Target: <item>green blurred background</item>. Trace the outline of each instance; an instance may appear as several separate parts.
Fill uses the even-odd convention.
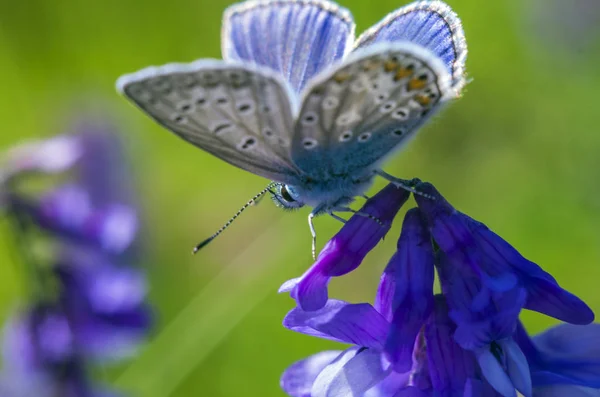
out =
[[[188,0],[16,1],[0,0],[0,113],[3,120],[0,147],[5,148],[24,139],[67,132],[80,117],[108,118],[118,125],[131,156],[146,217],[151,298],[159,315],[158,327],[140,357],[126,365],[100,373],[117,386],[140,397],[231,396],[281,396],[277,381],[284,368],[296,360],[335,344],[296,334],[281,327],[282,316],[294,305],[288,296],[276,294],[280,282],[299,275],[311,264],[309,232],[305,221],[309,209],[284,214],[267,201],[249,211],[219,239],[193,258],[189,248],[218,228],[242,204],[265,185],[266,181],[219,161],[165,132],[114,92],[115,78],[146,66],[206,57],[220,58],[220,19],[228,1]],[[552,274],[564,285],[600,312],[600,130],[598,100],[600,89],[600,3],[596,0],[506,0],[502,1],[448,0],[463,20],[469,47],[468,72],[473,80],[462,97],[432,122],[409,147],[386,166],[388,173],[407,178],[416,176],[434,183],[457,208],[484,222]],[[380,274],[394,248],[403,216],[399,216],[387,239],[375,249],[357,271],[332,283],[333,295],[353,301],[372,301]],[[11,261],[8,228],[0,229],[0,320],[4,320],[25,295],[23,277]],[[386,0],[345,0],[340,3],[352,10],[360,32],[403,3]],[[321,218],[316,220],[320,246],[340,227],[333,219]],[[536,332],[554,323],[546,317],[524,313],[527,327]]]

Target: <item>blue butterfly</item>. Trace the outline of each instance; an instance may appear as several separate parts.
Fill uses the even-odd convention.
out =
[[[243,208],[250,205],[267,192],[273,193],[274,202],[284,208],[314,207],[308,219],[314,239],[313,217],[320,214],[330,214],[339,219],[334,213],[352,211],[347,205],[367,190],[377,174],[406,189],[413,190],[409,182],[391,176],[380,169],[382,162],[409,141],[423,124],[449,100],[458,97],[466,82],[464,69],[467,49],[461,22],[449,6],[440,1],[420,1],[398,9],[354,40],[355,26],[350,13],[336,4],[325,0],[258,0],[233,5],[225,11],[222,30],[223,60],[202,59],[189,64],[173,64],[147,68],[119,79],[117,85],[120,91],[157,122],[187,141],[231,164],[274,181]],[[222,232],[230,222],[198,247],[202,246]]]

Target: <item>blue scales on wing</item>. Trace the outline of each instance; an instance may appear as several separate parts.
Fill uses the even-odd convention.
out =
[[[358,180],[378,166],[388,156],[407,143],[419,128],[445,101],[454,97],[454,91],[451,86],[451,76],[442,60],[423,47],[407,42],[393,43],[379,43],[357,51],[340,65],[317,76],[303,94],[302,106],[297,119],[292,140],[292,160],[306,175],[317,180],[324,180],[348,177]]]
[[[265,0],[245,2],[231,6],[226,11],[223,19],[222,38],[222,51],[224,60],[250,61],[280,72],[296,92],[300,91],[310,78],[334,61],[341,59],[350,48],[354,39],[354,23],[349,12],[335,3],[317,0]]]
[[[391,42],[408,41],[427,48],[442,60],[452,75],[454,89],[458,92],[465,84],[464,70],[467,53],[467,46],[461,21],[448,5],[440,1],[420,1],[408,5],[397,10],[387,16],[380,22],[362,34],[357,40],[355,48],[363,48],[378,42]]]

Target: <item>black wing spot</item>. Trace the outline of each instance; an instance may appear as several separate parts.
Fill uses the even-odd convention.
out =
[[[230,123],[223,123],[215,126],[213,130],[214,133],[217,134],[224,132],[224,130],[225,130],[232,126],[232,124]]]
[[[241,147],[242,150],[247,150],[254,146],[256,143],[256,139],[252,137],[248,137],[242,142]]]
[[[192,105],[188,103],[185,103],[180,106],[180,111],[184,112],[184,113],[188,112],[192,109]]]
[[[316,113],[312,112],[308,112],[303,116],[301,121],[303,125],[313,125],[317,123],[318,117]]]
[[[246,102],[238,104],[237,108],[239,113],[243,114],[251,113],[254,107],[253,104],[248,102]]]
[[[360,134],[358,138],[358,141],[362,143],[368,141],[371,137],[372,136],[371,133],[367,132]]]
[[[302,143],[304,148],[307,149],[312,149],[318,145],[316,144],[318,144],[316,140],[311,138],[305,138]]]

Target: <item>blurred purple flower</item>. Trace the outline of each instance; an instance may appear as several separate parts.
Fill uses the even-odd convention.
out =
[[[14,220],[16,235],[25,243],[23,256],[32,273],[36,293],[30,307],[22,311],[8,326],[4,345],[5,365],[0,390],[8,396],[35,396],[95,397],[115,395],[99,388],[89,376],[88,368],[96,362],[112,361],[130,357],[147,335],[151,325],[151,311],[146,301],[146,283],[142,270],[137,267],[141,258],[137,249],[138,217],[117,138],[103,127],[85,126],[77,134],[62,137],[51,145],[41,143],[11,152],[9,164],[14,164],[2,188],[8,217]],[[68,183],[43,193],[25,193],[19,184],[32,171],[67,171],[75,175]],[[42,258],[33,257],[28,250],[33,238],[42,238],[53,246],[52,255]],[[64,156],[61,160],[52,161],[52,156]],[[35,377],[36,382],[22,383]]]
[[[73,166],[80,158],[82,154],[81,145],[72,136],[66,135],[61,135],[50,139],[30,142],[22,144],[11,149],[2,156],[2,170],[4,178],[25,173],[31,172],[52,173],[62,172]]]

